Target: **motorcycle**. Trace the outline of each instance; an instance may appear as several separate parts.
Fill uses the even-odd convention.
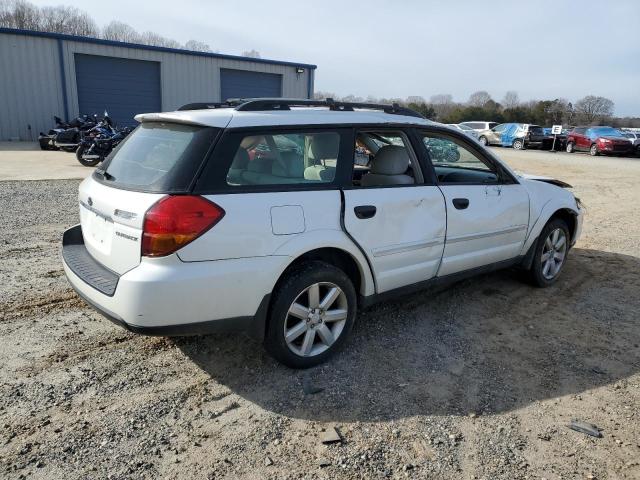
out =
[[[97,124],[97,115],[91,117],[87,115],[81,115],[68,122],[63,121],[60,117],[54,116],[54,120],[56,124],[56,128],[50,129],[47,135],[40,131],[39,140],[41,150],[62,150],[72,152],[76,149],[80,141],[82,132],[88,130]]]
[[[76,159],[83,165],[89,167],[94,167],[104,160],[111,152],[133,129],[132,127],[116,128],[114,127],[109,117],[105,115],[104,119],[96,124],[95,126],[84,133],[76,150]]]

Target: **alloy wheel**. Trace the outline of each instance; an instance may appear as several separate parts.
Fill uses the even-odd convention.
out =
[[[305,357],[313,356],[321,354],[333,345],[341,334],[345,326],[348,316],[348,303],[346,295],[336,284],[329,282],[319,282],[311,285],[303,290],[293,302],[289,308],[284,324],[284,336],[287,346],[294,354]]]
[[[565,260],[567,251],[567,238],[565,232],[560,228],[556,228],[550,232],[545,241],[543,248],[541,257],[542,269],[542,274],[545,279],[550,280],[554,278],[560,271]]]

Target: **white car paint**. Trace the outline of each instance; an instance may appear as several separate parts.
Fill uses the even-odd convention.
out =
[[[518,255],[524,242],[529,222],[529,196],[523,185],[448,185],[440,187],[446,199],[447,211],[447,237],[442,263],[438,274],[442,276],[481,266],[490,263],[495,263],[510,259]],[[468,198],[469,202],[468,208],[461,210],[456,209],[453,205],[454,198]]]
[[[286,268],[304,253],[323,248],[333,248],[345,252],[356,262],[360,276],[360,295],[367,297],[428,280],[525,255],[550,217],[562,208],[574,212],[579,221],[575,241],[580,233],[583,213],[571,192],[546,183],[519,177],[517,184],[493,186],[410,186],[387,188],[307,190],[205,195],[227,212],[224,218],[211,230],[171,255],[160,258],[140,257],[140,246],[145,212],[164,195],[109,187],[90,177],[81,184],[79,192],[81,226],[88,252],[99,264],[120,275],[113,297],[99,292],[64,265],[69,282],[87,300],[109,315],[133,326],[144,327],[172,326],[255,315],[264,297],[271,293]],[[229,109],[144,114],[136,117],[140,122],[160,121],[213,126],[221,128],[292,125],[357,124],[428,126],[433,124],[423,119],[374,111],[336,112],[318,108],[297,108],[290,111],[240,112]],[[375,217],[366,220],[355,218],[354,206],[375,205],[378,209]],[[452,205],[453,198],[468,197],[470,208],[457,211]],[[485,154],[513,174],[492,152]]]
[[[437,273],[443,251],[446,227],[446,214],[441,191],[436,186],[413,186],[406,188],[385,188],[355,189],[345,191],[345,228],[364,250],[371,263],[377,286],[377,294],[407,285],[433,278]],[[357,219],[353,208],[359,205],[374,205],[377,209],[376,215],[369,219]]]

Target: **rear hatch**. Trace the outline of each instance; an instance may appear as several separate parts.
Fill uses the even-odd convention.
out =
[[[139,265],[141,258],[141,245],[145,212],[159,200],[169,194],[183,194],[190,190],[197,174],[220,130],[216,128],[167,122],[145,122],[126,138],[95,173],[82,183],[79,190],[80,218],[85,245],[91,256],[101,264],[120,275]]]

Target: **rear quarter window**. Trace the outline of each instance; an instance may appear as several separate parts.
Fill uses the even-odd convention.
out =
[[[187,191],[191,185],[210,148],[220,132],[218,128],[164,122],[145,122],[135,129],[112,153],[104,163],[103,167],[96,170],[94,178],[113,187],[157,193],[173,193]]]
[[[247,130],[228,130],[223,134],[197,183],[195,191],[199,193],[213,192],[264,191],[276,191],[296,189],[331,188],[339,179],[341,171],[345,177],[348,162],[340,160],[353,156],[353,149],[349,142],[351,130],[339,128],[322,129],[290,127],[285,129],[267,128],[263,130],[254,128]]]

